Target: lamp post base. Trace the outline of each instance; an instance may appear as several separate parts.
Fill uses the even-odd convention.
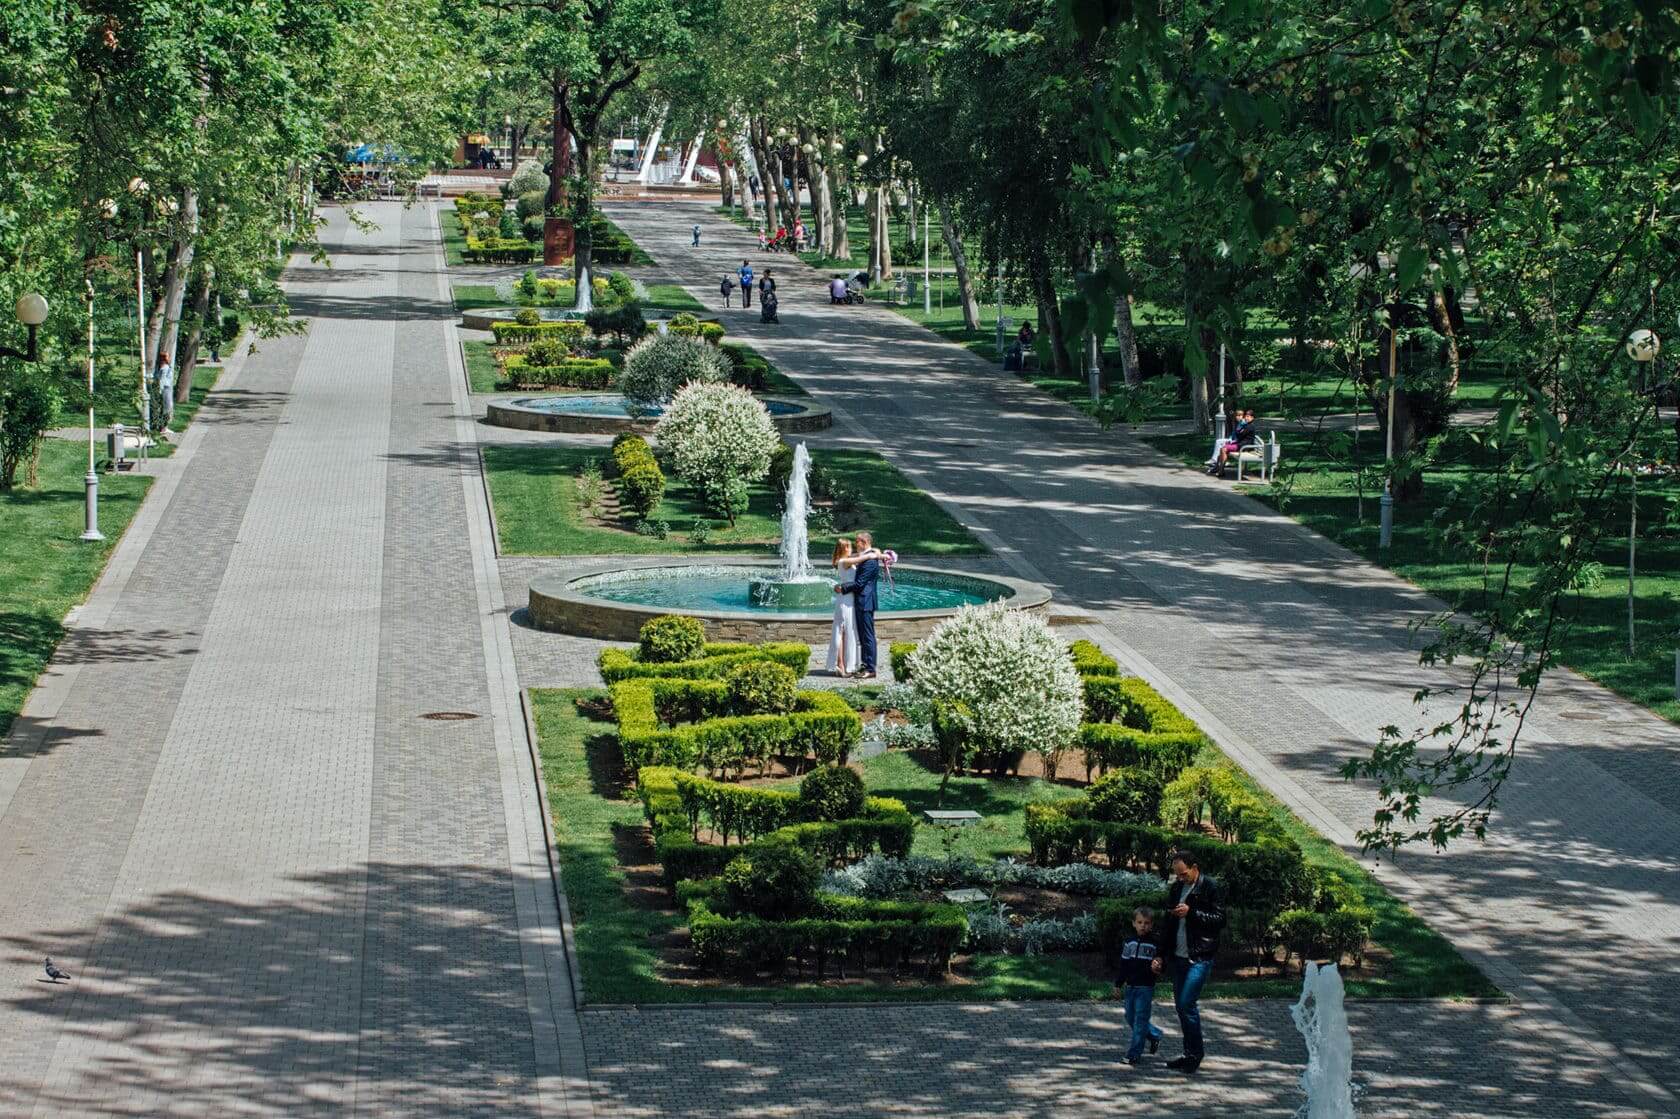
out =
[[[98,477],[96,472],[90,470],[85,476],[85,530],[79,538],[85,541],[103,541],[105,537],[98,527]]]
[[[1393,497],[1391,492],[1386,488],[1380,498],[1380,517],[1379,548],[1386,550],[1391,546],[1393,525]]]

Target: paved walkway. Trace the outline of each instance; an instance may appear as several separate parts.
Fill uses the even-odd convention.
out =
[[[1334,776],[1337,761],[1368,746],[1380,726],[1432,722],[1411,700],[1419,684],[1449,678],[1419,669],[1411,624],[1440,608],[1423,593],[1121,433],[1104,434],[1080,415],[884,308],[829,307],[821,275],[785,258],[757,259],[746,234],[700,207],[609,205],[608,213],[698,298],[713,307],[718,278],[748,256],[780,277],[781,326],[760,326],[755,310],[722,312],[731,333],[750,342],[835,410],[843,437],[878,447],[973,527],[1021,574],[1044,581],[1099,619],[1091,634],[1175,699],[1261,780],[1322,831],[1345,844],[1369,818],[1373,793]],[[1680,940],[1680,729],[1577,679],[1560,675],[1536,706],[1490,842],[1383,864],[1378,875],[1517,998],[1510,1015],[1476,1018],[1442,1008],[1419,1012],[1375,1005],[1363,1012],[1360,1052],[1405,1055],[1430,1033],[1456,1039],[1441,1078],[1484,1102],[1462,1106],[1438,1085],[1399,1108],[1470,1114],[1680,1113],[1680,1011],[1676,1011]],[[915,1059],[894,1065],[899,1099],[910,1100],[929,1064]],[[1530,1103],[1491,1102],[1503,1076],[1522,1076],[1536,1092]],[[1032,1033],[1041,1013],[995,1011],[1022,1033]],[[967,1012],[947,1008],[925,1012],[957,1031]],[[1048,1075],[1055,1058],[1023,1061],[1020,1076]],[[690,248],[687,229],[696,219],[707,225],[701,248]],[[589,1044],[597,1075],[612,1055]],[[733,1028],[759,1031],[753,1014],[741,1014]]]
[[[473,461],[460,436],[464,389],[450,362],[430,210],[370,205],[378,231],[359,234],[333,213],[330,270],[297,261],[286,282],[308,333],[260,343],[237,376],[213,393],[156,491],[0,756],[0,1085],[0,1115],[558,1115],[566,1112],[568,1067],[581,1057],[517,702],[492,620],[499,605]],[[76,976],[68,985],[37,982],[46,953]],[[467,721],[423,721],[436,710],[473,713]]]

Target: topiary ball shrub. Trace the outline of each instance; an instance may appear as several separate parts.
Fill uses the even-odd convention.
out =
[[[535,216],[539,217],[544,213],[546,202],[546,191],[538,189],[526,191],[517,196],[515,211],[519,218],[524,219]]]
[[[638,295],[636,283],[632,278],[622,271],[612,271],[605,281],[607,291],[611,293],[613,300],[619,303],[628,303],[637,299]]]
[[[536,308],[524,307],[515,312],[515,321],[522,326],[538,326],[542,321],[540,313]]]
[[[784,714],[792,710],[797,692],[797,678],[792,669],[780,663],[766,660],[743,663],[730,670],[724,679],[731,707],[737,714]]]
[[[704,629],[699,619],[678,615],[667,615],[652,619],[639,630],[639,646],[640,660],[646,663],[669,663],[695,659],[702,653],[705,643]]]
[[[797,917],[811,907],[821,875],[821,867],[814,856],[790,842],[760,841],[733,859],[725,868],[722,877],[727,897],[736,909],[762,918],[775,920]]]
[[[665,334],[645,338],[627,352],[618,380],[618,389],[634,407],[644,411],[651,411],[671,400],[678,388],[691,383],[726,383],[729,379],[732,367],[720,351],[694,338]]]
[[[555,335],[547,335],[538,338],[531,343],[526,352],[526,363],[533,366],[557,366],[571,354],[569,348],[561,338]]]
[[[834,821],[853,819],[861,815],[865,801],[865,791],[862,779],[855,771],[845,766],[825,766],[815,770],[804,778],[799,789],[799,804],[802,817],[807,820]]]
[[[1098,820],[1141,825],[1153,825],[1158,821],[1164,784],[1158,776],[1140,767],[1126,767],[1109,772],[1090,785],[1087,796],[1090,816]]]

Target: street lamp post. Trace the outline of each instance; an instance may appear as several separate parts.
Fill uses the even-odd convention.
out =
[[[18,322],[25,326],[27,333],[25,349],[21,351],[0,345],[0,357],[11,358],[26,362],[38,361],[38,329],[48,315],[48,303],[39,293],[29,292],[19,297],[15,305],[15,314]]]
[[[1636,448],[1630,448],[1627,464],[1630,482],[1630,509],[1628,541],[1626,619],[1627,625],[1627,647],[1630,660],[1635,654],[1635,593],[1638,465]],[[1647,370],[1656,359],[1660,350],[1660,338],[1647,328],[1633,331],[1625,344],[1625,351],[1639,369],[1637,388],[1643,394],[1646,390]]]

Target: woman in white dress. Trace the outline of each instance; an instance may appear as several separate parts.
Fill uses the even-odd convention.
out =
[[[856,627],[854,595],[837,590],[836,595],[830,642],[827,655],[827,671],[848,678],[857,671],[861,662],[861,651]],[[880,553],[873,549],[855,555],[851,540],[842,538],[837,541],[832,558],[832,566],[840,573],[837,583],[842,589],[855,581],[857,566],[870,558],[878,558]]]

